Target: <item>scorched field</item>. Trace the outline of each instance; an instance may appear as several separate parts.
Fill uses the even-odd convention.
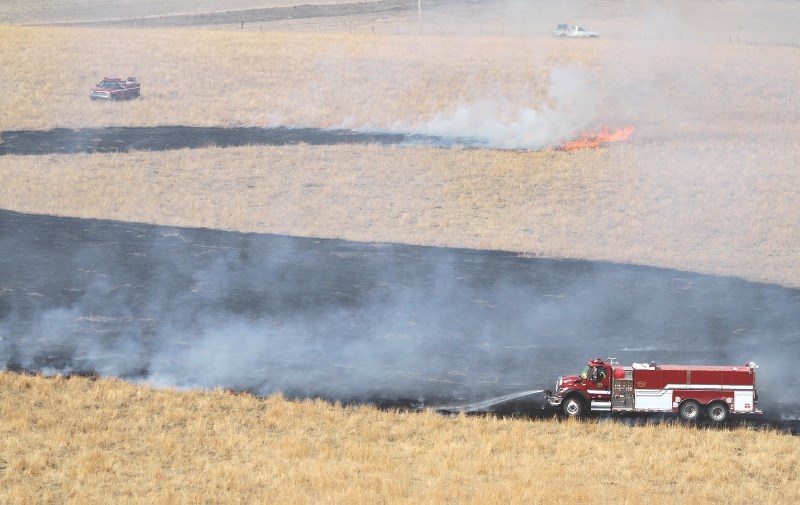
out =
[[[573,503],[577,501],[782,503],[800,500],[800,444],[790,433],[800,417],[793,366],[800,356],[800,205],[800,146],[800,41],[794,33],[800,7],[790,2],[647,2],[379,1],[354,4],[244,1],[119,2],[113,11],[99,2],[54,0],[28,5],[0,5],[0,397],[0,503],[179,503],[216,502],[313,503]],[[736,364],[757,361],[763,420],[712,429],[652,418],[558,420],[539,398],[509,404],[486,415],[441,415],[437,410],[552,387],[557,375],[578,372],[588,358],[611,355],[630,361]],[[141,99],[106,103],[89,101],[89,89],[104,76],[135,76],[142,84]],[[549,31],[562,22],[583,24],[601,35],[591,40],[553,38]],[[592,484],[566,478],[585,465]]]

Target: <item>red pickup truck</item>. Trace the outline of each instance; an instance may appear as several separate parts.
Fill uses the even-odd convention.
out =
[[[128,77],[124,79],[116,77],[105,77],[90,90],[90,99],[95,100],[124,100],[138,98],[140,95],[140,82],[134,77]]]

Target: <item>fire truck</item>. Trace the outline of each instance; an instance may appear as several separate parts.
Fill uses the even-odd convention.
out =
[[[614,358],[602,359],[596,358],[589,361],[580,375],[558,377],[555,392],[546,389],[545,396],[550,405],[560,408],[566,417],[580,417],[589,412],[647,412],[676,413],[683,421],[694,422],[704,415],[713,423],[724,423],[734,414],[762,414],[756,407],[758,401],[755,380],[756,364],[752,362],[738,366],[659,365],[653,362],[645,364],[635,363],[629,366],[621,366]]]

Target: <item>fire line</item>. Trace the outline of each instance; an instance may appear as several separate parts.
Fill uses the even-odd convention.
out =
[[[579,139],[559,145],[555,150],[562,151],[571,151],[579,149],[592,148],[597,148],[604,144],[615,142],[619,142],[627,140],[634,131],[634,127],[629,126],[612,132],[609,131],[608,127],[604,127],[600,132],[596,133],[582,132]]]

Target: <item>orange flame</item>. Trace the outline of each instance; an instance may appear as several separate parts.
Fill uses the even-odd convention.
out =
[[[558,146],[555,150],[564,151],[570,151],[578,149],[591,148],[597,148],[604,144],[614,142],[626,141],[634,131],[634,127],[630,126],[621,129],[611,133],[608,128],[604,127],[599,133],[582,133],[579,139]]]

